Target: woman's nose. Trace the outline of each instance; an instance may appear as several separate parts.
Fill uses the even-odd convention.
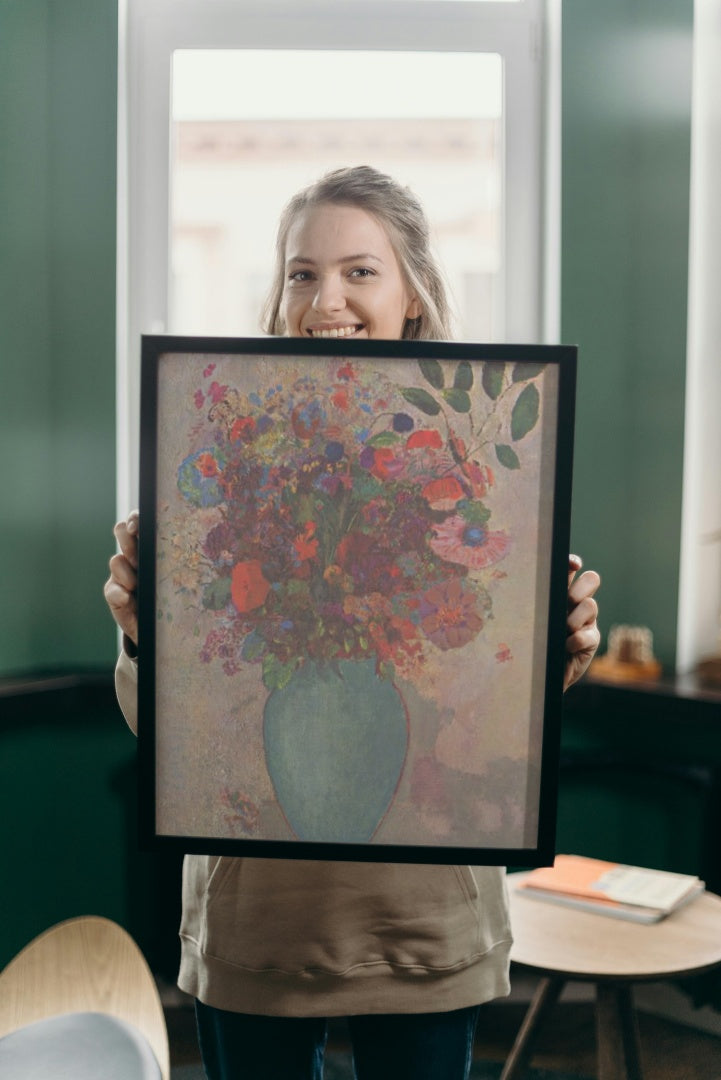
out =
[[[341,279],[336,275],[325,275],[319,278],[313,304],[314,309],[320,313],[325,314],[340,311],[345,305],[345,298]]]

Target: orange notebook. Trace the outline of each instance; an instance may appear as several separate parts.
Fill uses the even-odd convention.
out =
[[[544,867],[531,871],[519,886],[527,896],[582,909],[645,922],[657,921],[702,892],[705,884],[695,876],[656,870],[573,855],[557,855],[553,867]]]

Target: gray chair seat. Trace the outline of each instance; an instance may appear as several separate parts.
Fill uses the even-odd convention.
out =
[[[93,1012],[82,1012],[63,1015],[37,1021],[8,1034],[0,1039],[0,1077],[10,1080],[161,1080],[161,1070],[149,1044],[143,1035],[131,1025],[115,1017]]]

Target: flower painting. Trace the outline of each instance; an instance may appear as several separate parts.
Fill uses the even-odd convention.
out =
[[[153,606],[156,782],[159,832],[187,837],[290,843],[372,844],[380,850],[413,844],[485,849],[533,848],[537,831],[556,471],[559,364],[496,350],[500,358],[475,361],[467,347],[448,360],[409,345],[333,355],[328,344],[297,356],[292,344],[274,342],[260,352],[162,352],[156,357],[155,412],[157,423],[152,495],[155,520]]]

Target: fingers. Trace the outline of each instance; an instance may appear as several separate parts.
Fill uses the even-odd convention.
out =
[[[126,520],[118,522],[115,526],[113,531],[122,554],[133,567],[137,568],[138,554],[139,515],[137,510],[131,512]]]
[[[566,639],[566,647],[567,653],[571,656],[578,654],[589,654],[589,662],[595,653],[600,643],[600,632],[595,622],[592,625],[586,626],[568,635]]]
[[[112,577],[104,584],[104,596],[114,619],[122,631],[137,645],[138,637],[137,605],[135,594],[124,587]]]
[[[568,587],[570,588],[573,582],[576,573],[582,569],[583,563],[581,557],[574,554],[569,554],[568,575]]]
[[[585,599],[594,595],[600,586],[601,580],[597,572],[588,570],[584,572],[577,578],[573,581],[569,571],[569,587],[568,594],[570,610]]]
[[[582,560],[576,556],[569,556],[567,634],[566,641],[567,661],[564,682],[565,690],[580,678],[587,669],[600,644],[600,633],[597,625],[598,605],[594,597],[601,583],[600,576],[594,571],[587,571],[575,577],[582,567]]]
[[[585,597],[571,607],[568,613],[566,622],[568,635],[574,633],[586,626],[590,626],[595,625],[598,615],[598,605],[595,599],[590,595]]]
[[[104,587],[104,596],[114,619],[122,631],[137,645],[138,637],[137,606],[136,593],[137,589],[138,543],[139,517],[137,511],[132,511],[126,520],[117,523],[113,531],[120,549],[109,561],[110,576]]]

